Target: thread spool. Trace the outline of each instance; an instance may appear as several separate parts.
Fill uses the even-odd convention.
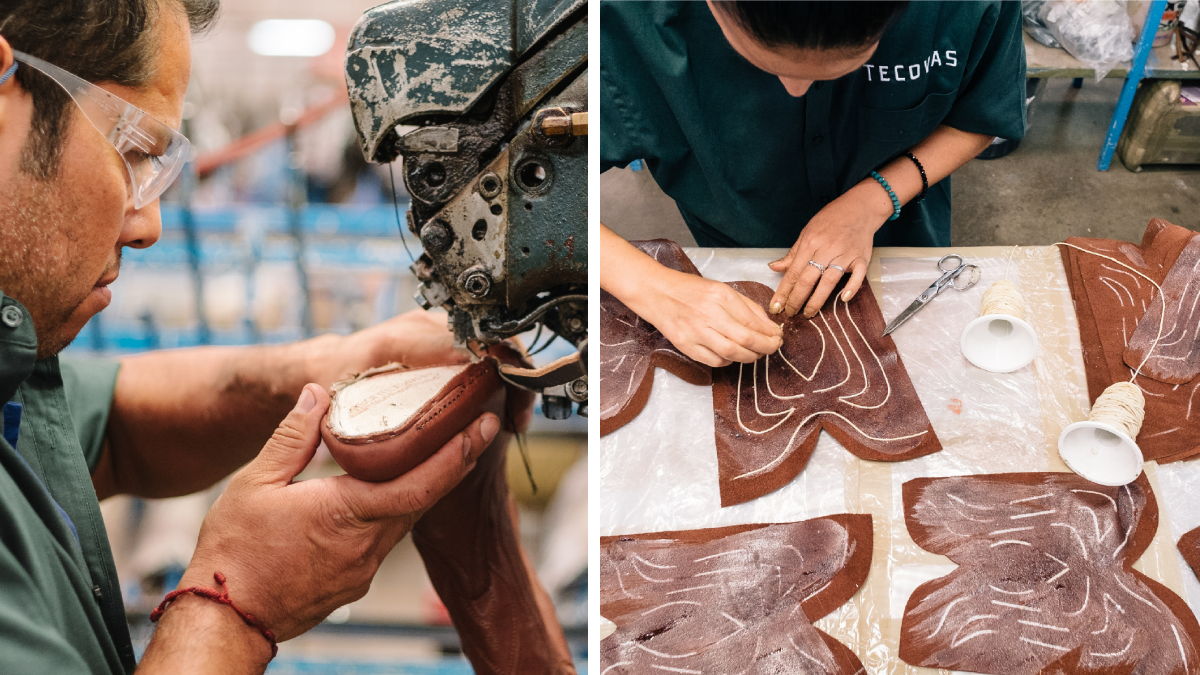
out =
[[[1142,471],[1143,455],[1135,440],[1140,430],[1145,415],[1145,399],[1139,387],[1131,382],[1117,382],[1105,389],[1093,406],[1088,420],[1074,423],[1064,429],[1059,440],[1060,455],[1071,470],[1095,483],[1108,486],[1121,486],[1136,480]]]
[[[1006,278],[996,282],[984,293],[980,308],[981,316],[970,323],[963,332],[960,342],[964,356],[974,365],[989,372],[1006,373],[1020,369],[1033,361],[1038,349],[1037,335],[1030,324],[1025,321],[1025,302],[1015,284]]]

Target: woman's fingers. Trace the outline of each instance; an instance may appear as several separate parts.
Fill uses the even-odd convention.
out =
[[[731,362],[751,362],[778,349],[782,341],[782,328],[771,319],[762,308],[754,304],[727,284],[690,275],[680,274],[677,283],[647,287],[645,297],[649,302],[639,312],[640,316],[656,327],[684,354],[701,363],[715,367],[727,365]]]
[[[752,363],[758,360],[762,355],[739,344],[725,335],[714,334],[705,340],[705,345],[716,355],[727,362]]]
[[[708,348],[699,344],[693,344],[681,349],[687,356],[700,363],[716,368],[730,365],[731,361],[724,359],[717,355]]]
[[[777,314],[782,311],[790,317],[795,315],[818,281],[820,274],[818,268],[808,263],[809,258],[802,256],[797,256],[792,259],[790,266],[783,273],[783,277],[769,305],[769,309],[772,314]]]
[[[715,327],[722,337],[730,341],[747,354],[752,355],[751,361],[775,351],[781,346],[782,338],[774,333],[777,326],[771,322],[772,334],[768,335],[747,328],[740,319],[731,313],[727,321],[723,322],[719,327]],[[716,351],[720,355],[739,362],[749,362],[726,353]],[[750,314],[747,310],[744,314]]]
[[[734,291],[736,297],[740,302],[732,305],[731,314],[749,328],[763,334],[770,336],[782,337],[782,327],[770,318],[767,313],[762,307],[745,296]],[[742,307],[749,313],[747,314],[739,311]]]
[[[841,293],[841,299],[846,303],[855,296],[861,287],[867,273],[869,263],[861,257],[854,259],[849,268],[850,278]]]
[[[734,297],[722,306],[727,312],[730,321],[728,330],[717,330],[742,346],[763,355],[772,353],[778,349],[782,342],[783,329],[780,325],[770,319],[759,305],[741,294],[733,291]]]
[[[782,338],[762,335],[745,327],[726,314],[721,320],[701,329],[693,338],[683,341],[682,345],[677,345],[686,355],[701,363],[714,367],[723,367],[733,362],[752,363],[766,354],[773,353],[780,346]]]
[[[843,276],[843,272],[832,266],[835,262],[830,264],[821,275],[818,283],[805,305],[803,315],[807,318],[811,318],[819,311]]]
[[[799,245],[799,241],[791,247],[786,255],[782,258],[768,263],[768,267],[774,271],[781,272],[789,267],[794,259]]]
[[[788,275],[792,274],[797,281],[792,285],[784,303],[784,310],[789,317],[793,317],[800,311],[822,277],[822,271],[814,265],[809,265],[807,259],[802,262],[793,262],[793,265],[785,275],[785,284],[787,283]]]
[[[774,271],[784,273],[783,278],[768,306],[768,313],[773,314],[779,314],[787,309],[787,303],[796,286],[803,282],[806,267],[808,258],[804,258],[802,254],[812,253],[810,247],[803,245],[803,241],[798,241],[782,259],[767,264]]]

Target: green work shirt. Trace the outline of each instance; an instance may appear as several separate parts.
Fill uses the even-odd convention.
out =
[[[19,430],[6,427],[5,437],[17,436],[16,448],[6,440],[0,440],[0,670],[7,675],[132,673],[136,664],[109,542],[90,475],[99,459],[118,368],[117,363],[49,358],[37,362],[35,329],[26,309],[0,292],[0,401],[21,404]]]
[[[601,7],[601,172],[642,158],[660,187],[674,200],[700,246],[791,247],[804,226],[822,207],[929,135],[940,123],[968,132],[1019,140],[1025,133],[1025,59],[1018,2],[912,2],[884,34],[874,55],[863,67],[836,80],[815,83],[803,97],[790,97],[777,77],[756,68],[733,50],[704,2],[602,2]],[[875,236],[875,245],[950,246],[950,180],[931,186],[923,202],[905,204],[899,219],[885,223]]]

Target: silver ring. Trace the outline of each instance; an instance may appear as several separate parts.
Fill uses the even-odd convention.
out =
[[[844,268],[839,265],[833,264],[832,263],[827,267],[837,270],[844,275],[847,272]]]
[[[824,272],[827,267],[821,264],[811,260],[807,262],[810,265],[818,268],[820,272]]]

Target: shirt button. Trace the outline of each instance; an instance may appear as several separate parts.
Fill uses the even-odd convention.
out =
[[[820,197],[821,203],[827,205],[832,201],[832,197],[828,194],[822,194]]]
[[[7,326],[14,329],[20,326],[23,322],[24,316],[20,309],[12,304],[0,311],[0,320]]]
[[[823,143],[824,137],[821,133],[816,135],[811,138],[811,144],[815,147],[820,145]]]

